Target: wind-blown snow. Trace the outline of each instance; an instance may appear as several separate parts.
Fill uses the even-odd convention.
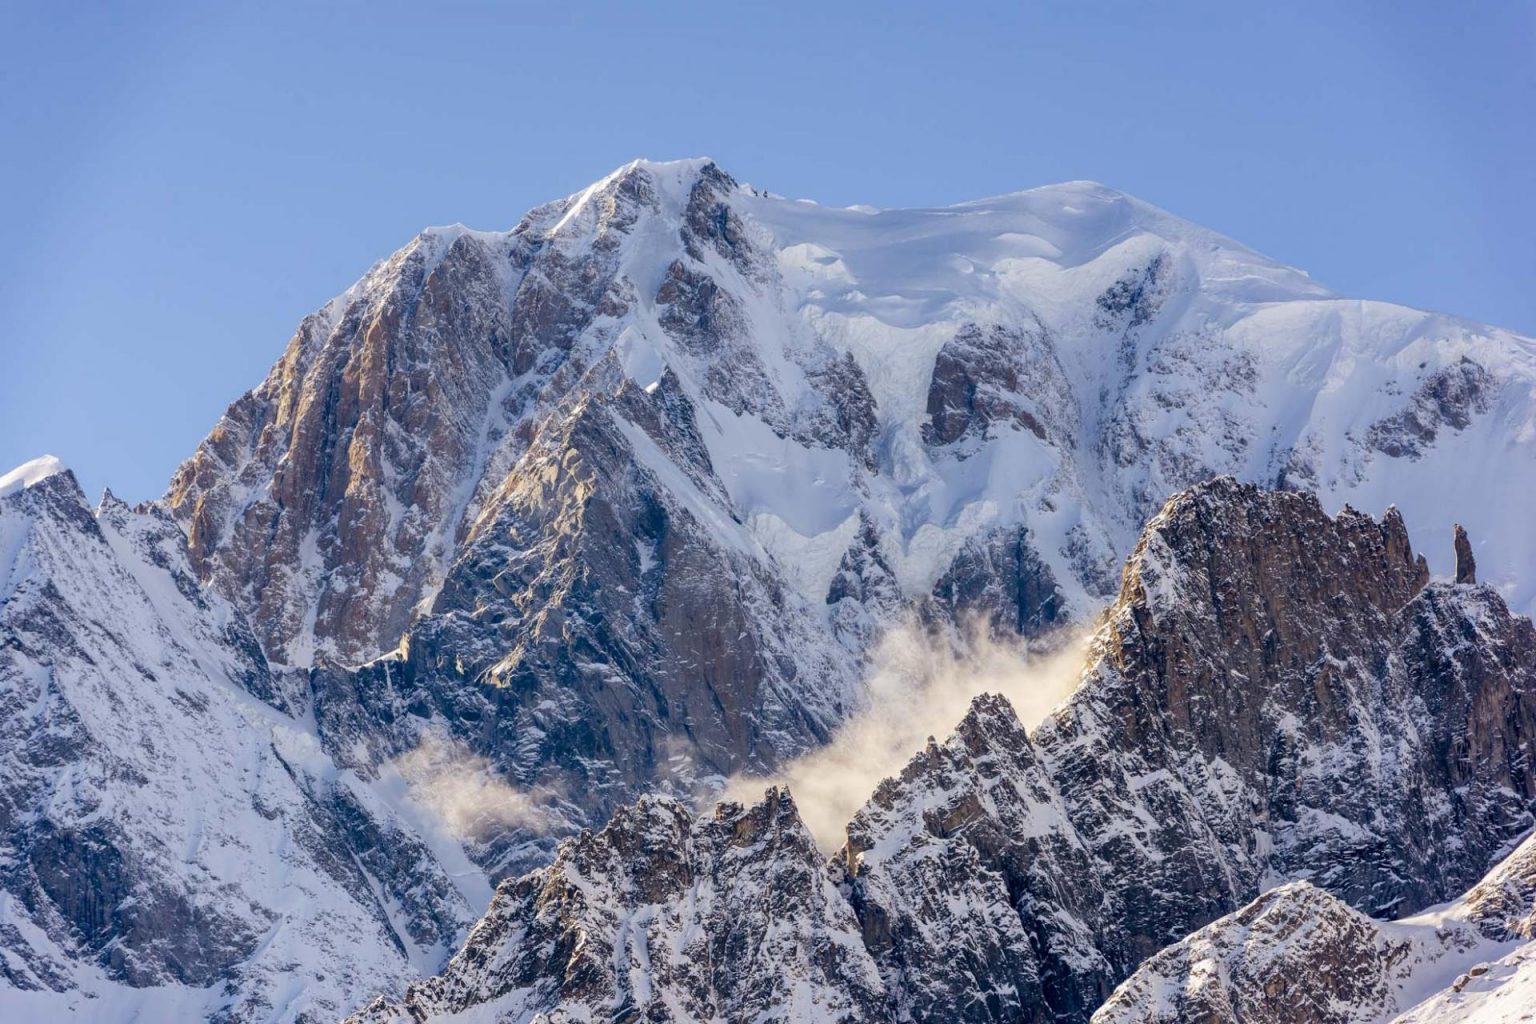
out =
[[[955,718],[955,704],[1003,673],[985,664],[960,686],[858,688],[856,644],[818,632],[842,564],[868,534],[903,611],[923,603],[971,542],[1008,529],[1039,554],[1071,615],[1087,618],[1111,591],[1142,522],[1174,491],[1216,474],[1318,491],[1327,506],[1399,507],[1437,572],[1451,571],[1451,523],[1468,526],[1482,571],[1520,611],[1536,610],[1536,400],[1536,341],[1447,316],[1338,296],[1297,270],[1097,183],[1075,182],[931,210],[831,209],[717,181],[726,222],[689,223],[709,161],[634,162],[570,198],[533,211],[515,233],[433,227],[309,319],[255,405],[309,395],[322,408],[332,380],[307,380],[321,352],[356,344],[385,311],[405,308],[456,249],[494,267],[454,316],[507,314],[535,264],[549,290],[605,310],[553,340],[520,377],[489,356],[462,403],[463,456],[420,472],[393,463],[389,444],[357,456],[380,461],[379,542],[359,545],[390,563],[347,594],[351,614],[393,624],[427,612],[465,542],[489,524],[539,419],[566,401],[608,402],[626,378],[652,396],[666,379],[697,421],[699,451],[681,454],[612,402],[620,452],[701,528],[690,540],[752,559],[789,599],[751,614],[805,618],[808,649],[773,651],[801,687],[783,698],[864,710],[831,750],[787,769],[797,794],[823,839],[877,780]],[[406,940],[408,912],[371,864],[345,899],[290,837],[318,792],[346,800],[422,851],[450,920],[489,891],[457,844],[487,823],[539,828],[540,806],[491,778],[486,762],[431,746],[381,764],[377,780],[340,769],[301,710],[290,716],[241,688],[239,656],[219,637],[233,620],[229,606],[195,607],[164,567],[141,554],[138,519],[104,524],[102,543],[79,549],[20,514],[0,518],[0,594],[57,581],[86,621],[131,630],[61,674],[30,660],[7,683],[41,702],[52,692],[152,780],[141,789],[105,787],[117,805],[189,844],[186,861],[281,918],[249,963],[277,1017],[389,986],[447,949],[441,936]],[[288,532],[296,545],[264,591],[292,585],[273,658],[299,670],[330,660],[351,664],[389,651],[400,631],[341,647],[319,614],[320,596],[349,586],[334,559],[359,557],[328,522],[303,522]],[[207,515],[210,536],[231,538],[245,522],[274,537],[257,505],[268,500],[282,430],[252,430],[247,448],[228,419],[201,474],[221,481],[220,500],[177,510],[183,521]],[[1001,361],[1018,382],[952,380],[954,395],[998,402],[954,440],[932,438],[936,360],[969,330],[1000,332],[1011,347]],[[692,299],[715,318],[694,338],[665,316],[691,300],[662,301],[662,287],[687,274],[707,282]],[[344,934],[353,937],[308,988],[280,965]],[[0,476],[0,497],[13,499],[64,471],[50,456]],[[827,409],[867,388],[874,435],[858,441]],[[207,779],[251,778],[277,816],[229,805]],[[420,379],[442,381],[462,354],[421,343]],[[75,992],[123,996],[121,985],[82,967]],[[402,481],[444,498],[439,511],[424,514]],[[818,374],[846,364],[860,383],[820,384]],[[5,901],[0,916],[32,941],[17,905]],[[641,575],[657,571],[659,552],[635,545]],[[66,779],[59,806],[98,789]],[[612,286],[582,298],[585,272]],[[45,956],[67,959],[41,936]]]
[[[726,798],[747,802],[759,796],[767,783],[784,785],[794,794],[799,813],[825,853],[845,843],[847,824],[884,778],[897,775],[915,753],[935,736],[945,736],[979,693],[1004,695],[1031,728],[1070,694],[1082,677],[1086,636],[1059,636],[1049,653],[992,641],[979,634],[971,637],[962,654],[937,648],[931,635],[913,626],[890,631],[875,648],[868,685],[871,697],[868,708],[847,722],[828,744],[787,765],[771,778],[741,775],[729,781]]]
[[[0,477],[0,497],[11,495],[60,473],[67,471],[67,467],[56,456],[44,455],[20,465]]]

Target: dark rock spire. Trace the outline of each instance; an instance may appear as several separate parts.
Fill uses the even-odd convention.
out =
[[[1459,523],[1454,526],[1455,566],[1455,581],[1459,584],[1470,584],[1476,582],[1476,564],[1471,545],[1465,530]]]

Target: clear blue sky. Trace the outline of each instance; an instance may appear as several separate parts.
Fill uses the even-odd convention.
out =
[[[497,4],[98,4],[0,1],[0,470],[48,450],[73,466],[90,492],[108,484],[131,500],[154,496],[231,400],[260,380],[302,317],[429,223],[509,228],[530,205],[574,191],[631,158],[711,155],[742,181],[831,204],[934,205],[1082,177],[1100,180],[1240,239],[1346,293],[1444,310],[1536,334],[1536,2],[842,4],[776,3]]]

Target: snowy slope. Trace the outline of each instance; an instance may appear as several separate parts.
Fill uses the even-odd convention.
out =
[[[1536,1012],[1530,996],[1528,961],[1536,949],[1530,942],[1529,921],[1536,908],[1536,839],[1529,839],[1469,893],[1446,905],[1399,921],[1374,920],[1304,881],[1272,889],[1242,909],[1173,944],[1145,962],[1092,1017],[1093,1024],[1168,1024],[1195,1019],[1214,1024],[1279,1024],[1304,1019],[1315,1024],[1369,1024],[1520,1019]],[[1492,908],[1482,897],[1490,887],[1519,892]]]
[[[654,788],[683,797],[821,745],[865,702],[865,656],[886,627],[912,618],[959,643],[972,616],[1000,634],[1038,636],[1065,619],[1087,620],[1115,593],[1143,522],[1175,491],[1216,475],[1319,492],[1325,507],[1400,508],[1389,529],[1347,520],[1365,538],[1411,526],[1438,574],[1449,573],[1451,523],[1468,525],[1483,578],[1521,612],[1536,608],[1536,540],[1523,513],[1536,497],[1536,343],[1492,327],[1334,295],[1301,273],[1111,189],[1078,182],[929,211],[834,210],[741,186],[708,160],[634,163],[500,232],[430,228],[303,322],[265,381],[233,404],[150,510],[49,498],[69,475],[43,459],[6,476],[0,693],[16,787],[6,806],[5,893],[38,892],[32,852],[66,865],[30,904],[9,903],[5,942],[9,988],[82,992],[170,980],[203,1006],[226,975],[254,1017],[331,1010],[438,966],[495,879],[541,864],[555,843]],[[1509,673],[1479,629],[1507,626],[1491,590],[1422,600],[1408,639],[1379,625],[1391,611],[1368,580],[1361,591],[1372,652],[1400,659],[1381,674],[1346,665],[1363,737],[1331,735],[1295,770],[1317,789],[1339,757],[1384,791],[1394,778],[1357,754],[1386,735],[1422,751],[1417,719],[1379,723],[1371,685],[1405,686],[1402,658],[1426,658],[1450,685]],[[1224,914],[1274,864],[1320,870],[1328,852],[1380,823],[1313,812],[1335,797],[1317,793],[1306,817],[1222,850],[1198,919]],[[1331,879],[1355,899],[1419,899],[1466,872],[1523,812],[1510,780],[1478,779],[1473,831],[1444,868],[1411,842],[1406,865],[1375,848],[1359,879]],[[61,859],[37,829],[75,837],[98,826],[155,892],[221,895],[190,951],[160,933],[186,934],[190,911],[156,911],[142,934],[77,896],[100,886],[101,861]],[[1227,761],[1190,762],[1171,746],[1157,755],[1189,776],[1122,771],[1156,799],[1225,792]],[[283,957],[345,937],[355,946],[296,981]],[[1447,765],[1428,764],[1437,830],[1462,806],[1438,790]],[[1272,743],[1294,723],[1260,718],[1241,741]],[[1418,569],[1395,567],[1385,593],[1424,585]],[[411,793],[454,804],[447,831]],[[248,773],[233,797],[203,780]],[[433,776],[444,760],[470,769],[468,781]],[[414,763],[432,775],[421,788],[400,773]],[[97,771],[95,791],[58,780]],[[125,889],[118,904],[159,906]]]
[[[1536,943],[1528,944],[1493,962],[1473,965],[1469,972],[1446,989],[1394,1020],[1392,1024],[1518,1024],[1536,1019]]]
[[[1173,491],[1217,473],[1317,490],[1332,510],[1347,502],[1376,512],[1395,503],[1419,536],[1448,536],[1453,518],[1464,518],[1489,552],[1484,573],[1520,610],[1534,607],[1533,542],[1519,511],[1536,493],[1536,419],[1530,386],[1536,377],[1536,344],[1508,332],[1400,307],[1337,297],[1303,274],[1125,195],[1092,183],[1069,183],[943,209],[906,211],[835,210],[752,195],[738,201],[747,218],[768,232],[781,276],[780,306],[796,324],[858,359],[878,404],[884,480],[872,485],[898,575],[910,592],[930,586],[965,533],[984,523],[1023,518],[1058,579],[1092,585],[1070,558],[1076,527],[1104,568],[1115,568],[1145,518]],[[1038,321],[1050,341],[1045,356],[1057,362],[1066,422],[1048,425],[1043,440],[1015,427],[955,454],[921,444],[935,358],[964,323],[1027,328]],[[1432,551],[1431,567],[1445,573],[1450,566]]]
[[[286,715],[266,699],[279,697],[258,646],[234,608],[202,592],[185,565],[183,533],[155,509],[140,514],[108,496],[94,514],[63,465],[31,463],[0,497],[0,857],[0,1018],[25,1019],[293,1021],[332,1019],[378,987],[439,963],[490,891],[460,854],[439,864],[432,834],[419,834],[407,801],[393,799],[387,787],[339,770],[321,750],[310,723]]]

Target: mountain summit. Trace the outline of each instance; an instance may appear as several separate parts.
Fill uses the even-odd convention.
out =
[[[1074,182],[934,210],[831,209],[745,189],[709,160],[631,163],[578,193],[532,211],[509,233],[431,228],[305,321],[265,383],[235,404],[174,479],[166,501],[189,530],[198,570],[228,596],[245,592],[267,650],[280,664],[359,663],[393,650],[412,623],[432,610],[461,556],[491,529],[515,472],[553,427],[586,400],[609,406],[627,386],[653,407],[687,408],[698,446],[685,456],[667,451],[675,430],[634,459],[664,483],[691,474],[716,532],[822,612],[841,561],[867,533],[903,602],[931,598],[965,554],[1019,530],[1068,607],[1084,613],[1107,598],[1137,529],[1169,493],[1215,474],[1315,490],[1334,504],[1399,505],[1417,527],[1439,535],[1453,525],[1435,495],[1475,492],[1487,459],[1500,460],[1505,485],[1531,494],[1533,343],[1505,332],[1391,305],[1338,298],[1305,275],[1147,204],[1093,183]],[[1501,556],[1490,577],[1519,608],[1531,610],[1536,586],[1515,570],[1536,554],[1523,524],[1491,503],[1474,502],[1467,527]],[[794,485],[801,465],[815,486]]]

